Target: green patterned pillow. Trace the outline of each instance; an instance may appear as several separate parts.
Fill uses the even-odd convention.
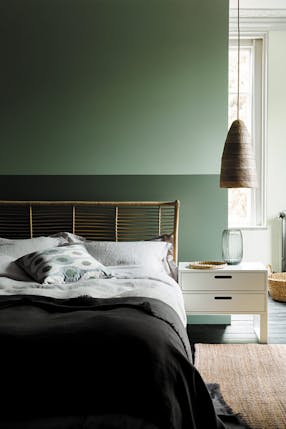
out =
[[[61,284],[75,282],[81,279],[100,278],[106,278],[110,277],[108,270],[103,265],[90,255],[82,244],[74,244],[47,249],[41,252],[34,252],[23,256],[15,261],[28,274],[38,282],[42,284]]]

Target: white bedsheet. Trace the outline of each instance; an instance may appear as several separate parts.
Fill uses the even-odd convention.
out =
[[[45,296],[62,299],[75,297],[83,295],[88,295],[95,298],[136,297],[143,297],[159,299],[170,306],[176,311],[182,322],[186,327],[186,317],[182,292],[177,282],[164,272],[158,272],[150,273],[138,266],[117,266],[115,267],[110,267],[112,274],[112,278],[106,279],[93,279],[65,284],[42,285],[32,281],[20,281],[0,275],[0,295],[28,294]]]

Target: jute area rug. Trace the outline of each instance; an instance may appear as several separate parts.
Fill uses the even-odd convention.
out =
[[[259,344],[195,344],[195,365],[201,374],[206,383],[218,383],[223,397],[234,413],[238,413],[252,429],[286,429],[286,345],[274,344],[269,345]]]

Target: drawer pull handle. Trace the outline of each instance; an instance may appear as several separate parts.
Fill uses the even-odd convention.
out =
[[[233,298],[229,296],[215,296],[214,299],[219,300],[230,300]]]
[[[217,279],[230,279],[233,277],[230,275],[215,275],[214,278]]]

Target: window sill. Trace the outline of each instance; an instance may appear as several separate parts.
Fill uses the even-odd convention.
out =
[[[243,231],[244,230],[266,230],[270,229],[266,226],[264,225],[262,226],[230,226],[227,228],[239,229]]]

